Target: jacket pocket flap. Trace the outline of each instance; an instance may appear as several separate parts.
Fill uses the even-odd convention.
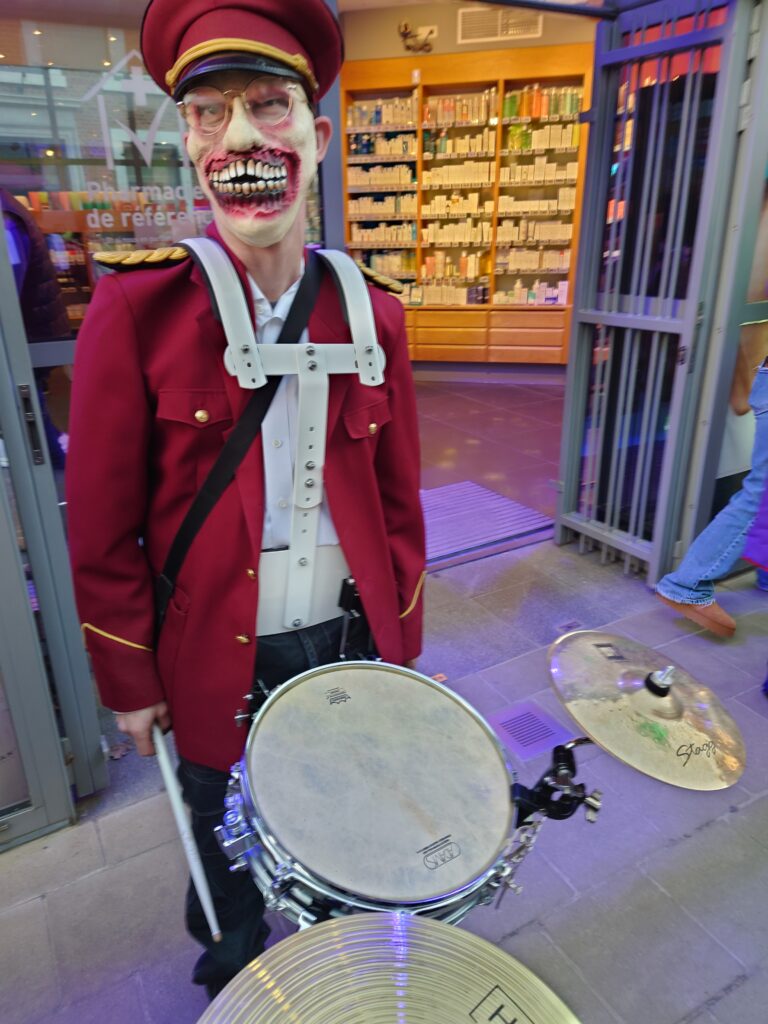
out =
[[[391,420],[391,414],[388,399],[384,397],[371,404],[344,412],[343,417],[346,429],[351,437],[357,439],[373,436],[378,433],[379,429]]]
[[[158,395],[157,418],[176,421],[201,429],[222,422],[231,421],[232,417],[231,408],[225,391],[218,391],[189,389],[177,390],[160,390]]]

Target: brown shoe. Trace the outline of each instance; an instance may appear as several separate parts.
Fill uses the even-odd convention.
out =
[[[698,625],[703,627],[718,636],[729,638],[734,635],[736,628],[736,622],[730,615],[715,602],[708,605],[699,605],[674,601],[665,597],[657,592],[656,597],[662,602]]]

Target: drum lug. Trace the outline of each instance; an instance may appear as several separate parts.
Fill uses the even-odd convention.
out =
[[[225,812],[222,824],[214,828],[214,833],[221,849],[229,859],[236,863],[232,866],[232,870],[240,870],[239,862],[244,855],[255,849],[259,845],[254,834],[246,826],[238,812],[231,808]],[[243,860],[242,868],[247,866]]]

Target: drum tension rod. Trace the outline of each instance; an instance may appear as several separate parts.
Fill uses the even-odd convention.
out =
[[[602,793],[597,790],[588,795],[583,784],[573,782],[577,770],[573,748],[590,740],[582,738],[554,747],[551,766],[532,789],[517,783],[512,786],[512,796],[517,809],[517,828],[537,813],[556,820],[563,820],[572,816],[581,805],[585,805],[587,821],[594,822],[601,806]]]

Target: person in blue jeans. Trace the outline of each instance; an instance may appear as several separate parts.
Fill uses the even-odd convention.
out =
[[[733,636],[736,626],[735,620],[715,601],[714,581],[726,575],[742,556],[749,531],[755,520],[768,480],[768,357],[756,374],[748,401],[757,419],[751,470],[744,480],[740,490],[693,542],[677,569],[663,577],[657,584],[656,593],[660,600],[697,624],[722,637]],[[758,569],[758,587],[768,591],[768,572]]]

